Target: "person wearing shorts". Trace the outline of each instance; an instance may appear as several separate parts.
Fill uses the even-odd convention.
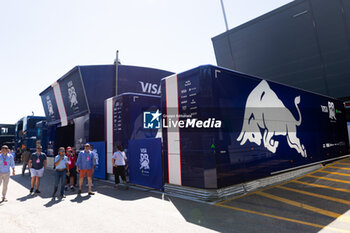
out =
[[[85,144],[84,149],[84,151],[81,151],[78,156],[76,164],[77,170],[78,173],[79,171],[79,189],[78,194],[81,194],[82,190],[82,185],[85,175],[87,176],[88,182],[88,190],[89,188],[88,194],[90,195],[94,195],[94,194],[91,189],[92,179],[92,170],[95,164],[94,163],[94,154],[91,152],[89,144]]]
[[[94,151],[93,146],[94,145],[90,144],[90,150],[94,155],[94,166],[92,170],[92,184],[91,184],[93,188],[93,182],[94,172],[97,165],[98,167],[98,154],[96,148]],[[89,184],[85,185],[88,186],[88,185]]]
[[[31,176],[31,185],[30,194],[32,194],[34,190],[34,184],[36,187],[35,193],[40,193],[39,188],[40,182],[40,178],[42,177],[47,164],[47,159],[46,154],[41,152],[42,151],[42,147],[41,145],[37,145],[36,152],[32,154],[29,160],[28,167],[29,165]]]

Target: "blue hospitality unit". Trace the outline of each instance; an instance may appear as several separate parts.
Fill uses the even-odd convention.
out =
[[[48,123],[48,127],[53,126],[56,128],[56,135],[55,139],[60,145],[55,145],[56,151],[58,146],[75,146],[78,150],[85,143],[89,141],[104,141],[104,101],[113,96],[127,92],[144,93],[152,95],[160,95],[160,79],[173,73],[167,71],[150,68],[121,65],[118,66],[118,73],[117,78],[115,72],[115,65],[97,65],[95,66],[76,66],[70,71],[46,89],[40,94]]]
[[[161,83],[162,93],[162,111],[166,125],[163,125],[163,167],[166,182],[175,185],[209,189],[217,189],[261,178],[306,165],[324,161],[347,154],[349,150],[349,144],[343,103],[335,99],[309,92],[226,69],[210,65],[204,65],[179,74],[172,75],[163,79]]]
[[[50,137],[48,144],[50,155],[56,154],[59,146],[73,146],[78,150],[83,149],[83,145],[88,142],[98,142],[105,141],[104,122],[104,101],[113,96],[127,92],[142,93],[150,95],[159,96],[160,92],[160,80],[173,73],[166,71],[157,69],[142,67],[122,65],[94,65],[90,66],[76,66],[66,74],[40,93],[46,117]]]

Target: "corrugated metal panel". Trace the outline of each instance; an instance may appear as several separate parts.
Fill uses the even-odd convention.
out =
[[[350,96],[350,85],[348,81],[350,74],[350,1],[338,0],[299,0],[293,2],[222,34],[212,39],[218,65],[278,82],[318,93],[338,98]]]

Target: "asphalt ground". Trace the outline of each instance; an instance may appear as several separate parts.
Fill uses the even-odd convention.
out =
[[[272,186],[238,197],[217,203],[215,205],[235,211],[247,213],[249,215],[256,215],[265,217],[267,224],[275,224],[280,227],[276,232],[350,232],[350,159],[348,158],[330,164],[318,170],[284,183]],[[260,232],[267,232],[263,224]]]
[[[270,233],[291,232],[350,232],[350,159],[347,158],[328,165],[316,171],[290,181],[253,192],[238,197],[214,204],[200,203],[167,196],[160,192],[132,187],[128,190],[114,188],[112,183],[100,180],[94,180],[94,190],[97,194],[92,196],[87,195],[87,187],[84,187],[82,196],[76,192],[66,191],[66,199],[50,198],[53,191],[54,171],[46,170],[40,186],[41,194],[37,195],[29,195],[29,174],[12,176],[10,182],[7,196],[8,202],[0,203],[0,233],[41,232],[45,233],[72,232],[78,233],[103,232],[235,232],[239,233],[252,232],[266,232]],[[22,167],[18,165],[15,170],[19,174]]]

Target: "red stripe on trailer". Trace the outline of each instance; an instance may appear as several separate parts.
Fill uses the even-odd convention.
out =
[[[345,109],[346,108],[350,108],[350,101],[345,101],[344,104]]]

